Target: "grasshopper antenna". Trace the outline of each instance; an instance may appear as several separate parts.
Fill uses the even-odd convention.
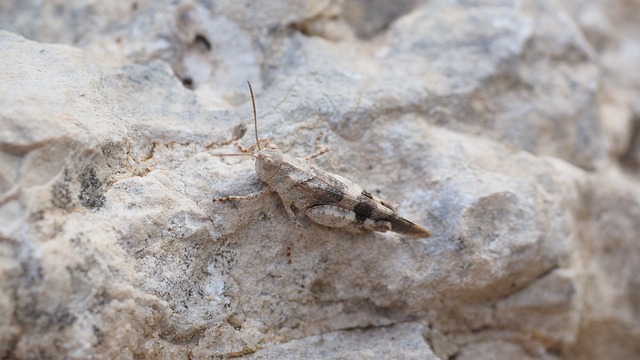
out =
[[[254,155],[249,153],[214,153],[209,155],[216,156],[223,156],[221,157],[230,156],[250,156],[254,158],[255,159],[257,159],[257,156]]]
[[[256,138],[256,143],[259,150],[260,151],[261,151],[258,134],[257,119],[257,113],[256,108],[254,95],[250,81],[247,81],[251,96],[252,103],[253,107],[254,121],[255,134]]]

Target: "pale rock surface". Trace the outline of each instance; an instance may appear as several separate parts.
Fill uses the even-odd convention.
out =
[[[310,3],[287,0],[264,3],[228,1],[141,1],[123,2],[75,1],[3,1],[0,7],[0,87],[0,357],[24,359],[57,358],[266,358],[577,359],[632,359],[640,357],[640,125],[639,30],[637,1],[477,1],[318,1]],[[212,203],[213,198],[251,193],[262,188],[250,158],[211,156],[255,143],[246,79],[252,81],[256,93],[261,137],[268,137],[293,157],[310,154],[318,142],[333,149],[315,162],[400,205],[400,214],[431,229],[433,237],[414,241],[395,234],[351,233],[319,226],[298,214],[305,231],[288,264],[286,248],[299,234],[276,195],[238,203]]]

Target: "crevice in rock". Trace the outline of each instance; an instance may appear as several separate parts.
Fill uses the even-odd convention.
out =
[[[640,172],[640,114],[632,119],[631,135],[628,148],[619,158],[619,160],[624,169],[632,173],[636,173],[636,174]]]
[[[207,51],[211,51],[212,47],[211,43],[209,41],[205,36],[201,34],[197,34],[194,39],[192,44],[196,47],[201,48],[203,45],[206,50]]]

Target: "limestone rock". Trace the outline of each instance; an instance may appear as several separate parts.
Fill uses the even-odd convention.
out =
[[[636,23],[624,13],[639,10],[633,1],[555,3],[547,0],[462,2],[458,1],[278,1],[269,3],[180,1],[114,3],[91,1],[44,2],[4,1],[0,10],[0,130],[0,356],[10,358],[283,358],[632,359],[640,356],[640,244],[640,152],[640,80],[634,72],[640,41]],[[352,233],[315,224],[301,214],[302,238],[276,194],[245,202],[213,203],[212,198],[256,192],[264,186],[255,175],[252,158],[212,156],[255,144],[251,104],[245,80],[253,81],[261,133],[294,157],[310,154],[318,143],[333,150],[314,161],[328,171],[347,177],[375,194],[400,204],[400,214],[431,229],[432,238],[415,240],[395,234]],[[286,248],[298,239],[289,264]]]

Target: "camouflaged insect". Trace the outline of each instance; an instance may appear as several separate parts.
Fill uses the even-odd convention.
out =
[[[248,81],[254,109],[254,121],[258,154],[225,154],[229,155],[248,155],[255,158],[255,169],[258,177],[268,185],[264,190],[247,196],[230,196],[213,201],[224,201],[250,199],[275,191],[282,200],[289,215],[300,228],[292,209],[292,205],[316,223],[329,227],[357,230],[377,231],[382,232],[390,231],[417,238],[425,238],[431,236],[428,230],[402,217],[397,214],[398,205],[378,198],[344,177],[325,171],[313,164],[309,160],[327,152],[328,148],[323,148],[304,158],[296,158],[285,155],[273,143],[261,148],[257,128],[257,119],[253,91]]]

